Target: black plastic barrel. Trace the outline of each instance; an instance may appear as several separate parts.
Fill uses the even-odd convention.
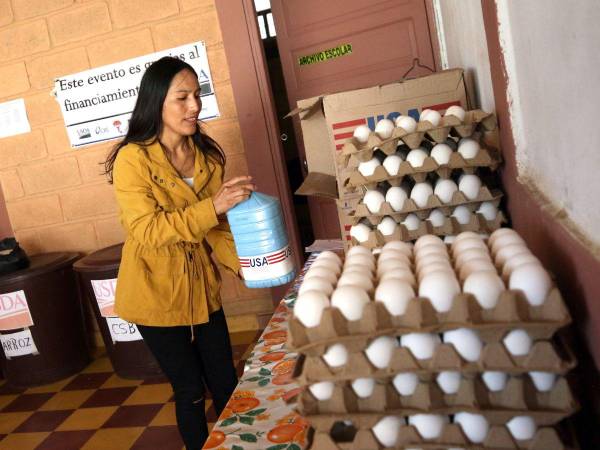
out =
[[[2,370],[7,381],[11,385],[25,387],[51,383],[79,372],[90,362],[89,354],[86,344],[82,307],[72,266],[79,256],[75,253],[47,253],[30,257],[31,263],[29,268],[13,272],[0,277],[0,331],[3,349],[1,362]]]
[[[154,378],[162,375],[161,369],[141,337],[135,325],[112,316],[110,298],[113,294],[121,258],[122,244],[118,244],[97,251],[81,259],[73,266],[78,275],[86,298],[89,303],[99,327],[109,358],[117,375],[123,378],[138,379]]]

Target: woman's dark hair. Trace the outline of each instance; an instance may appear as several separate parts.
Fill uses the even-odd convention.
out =
[[[196,71],[187,63],[177,58],[171,57],[163,57],[151,64],[146,70],[142,78],[136,103],[130,119],[128,131],[125,137],[112,149],[104,163],[105,169],[104,174],[108,176],[110,184],[113,180],[112,175],[115,161],[121,148],[130,143],[143,144],[153,143],[157,141],[163,127],[162,114],[163,104],[170,85],[174,77],[183,70],[189,70],[197,77]],[[225,162],[225,155],[218,143],[202,131],[199,125],[192,138],[196,146],[208,155],[213,157],[223,165]]]

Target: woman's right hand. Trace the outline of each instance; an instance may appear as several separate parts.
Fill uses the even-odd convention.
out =
[[[246,200],[255,189],[255,186],[252,182],[252,176],[239,176],[231,179],[224,183],[213,197],[213,202],[216,214],[220,215],[226,212],[233,207],[244,200]]]

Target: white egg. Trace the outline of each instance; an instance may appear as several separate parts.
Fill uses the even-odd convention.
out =
[[[436,381],[438,385],[444,393],[450,395],[455,394],[458,392],[462,380],[461,373],[457,371],[444,371],[437,374]]]
[[[440,200],[443,204],[451,203],[453,195],[458,189],[457,185],[453,180],[449,179],[438,179],[435,186],[434,193]]]
[[[541,266],[541,262],[534,256],[531,253],[527,254],[523,253],[514,256],[507,261],[502,268],[502,276],[505,280],[509,279],[512,272],[516,267],[527,264],[537,264]]]
[[[521,329],[516,329],[511,331],[504,337],[503,341],[504,345],[511,354],[515,356],[524,356],[528,354],[531,349],[533,342],[530,336],[525,330]]]
[[[440,124],[441,120],[441,115],[438,111],[430,109],[426,109],[421,112],[420,121],[420,122],[427,121],[431,123],[434,127],[436,127]]]
[[[324,260],[336,262],[339,265],[341,265],[341,259],[335,252],[328,250],[327,250],[320,252],[317,256],[314,262]]]
[[[489,202],[482,202],[476,212],[484,216],[485,220],[492,221],[496,219],[498,213],[498,209],[493,203],[488,201]]]
[[[337,307],[345,318],[349,320],[359,320],[362,316],[364,306],[369,302],[369,298],[365,289],[352,285],[341,286],[338,284],[331,297],[331,306]]]
[[[437,163],[439,165],[445,165],[449,163],[450,159],[453,152],[451,147],[449,145],[442,143],[435,145],[432,149],[430,155]]]
[[[468,293],[473,295],[480,306],[484,309],[493,309],[497,304],[501,294],[505,289],[504,284],[499,276],[495,272],[487,271],[483,271],[481,272],[473,272],[468,275],[464,281],[463,290],[464,293]]]
[[[491,261],[487,257],[483,257],[478,259],[472,259],[464,263],[461,267],[459,271],[459,279],[463,284],[469,276],[474,273],[482,272],[489,273],[493,275],[497,275],[497,271],[495,267]]]
[[[455,235],[447,235],[445,236],[444,237],[444,243],[451,244],[453,243],[456,237]]]
[[[507,260],[511,258],[520,254],[531,254],[530,250],[524,245],[520,243],[515,243],[499,248],[495,254],[494,259],[495,262],[498,267],[503,267]]]
[[[353,136],[358,142],[362,143],[366,143],[368,140],[371,131],[369,127],[365,125],[360,125],[354,129]]]
[[[415,119],[413,117],[405,115],[400,115],[402,116],[397,117],[395,121],[395,126],[404,129],[407,133],[411,133],[415,131],[417,127],[417,123]]]
[[[402,396],[411,396],[415,391],[419,383],[418,377],[415,373],[408,372],[404,373],[399,373],[393,377],[393,384],[397,392]]]
[[[460,254],[474,248],[481,249],[484,253],[488,253],[488,248],[480,237],[475,237],[458,240],[458,236],[457,239],[452,244],[452,251],[454,256],[456,257]]]
[[[431,224],[432,226],[436,227],[440,227],[444,225],[446,218],[446,217],[440,209],[436,208],[431,211],[427,219]]]
[[[556,374],[548,372],[533,371],[528,373],[536,389],[541,392],[546,392],[551,391],[554,386],[557,376]]]
[[[338,281],[336,289],[347,286],[358,287],[364,291],[367,292],[372,290],[374,286],[373,283],[373,279],[371,273],[363,269],[361,271],[360,267],[358,270],[344,271]],[[344,315],[350,320],[358,320],[356,319],[351,319],[345,313]],[[349,315],[354,315],[354,312],[348,312]],[[362,308],[359,313],[362,315]],[[357,313],[359,311],[353,310]]]
[[[375,384],[375,380],[372,378],[359,378],[352,381],[351,385],[353,390],[359,398],[367,398],[371,396],[374,390]]]
[[[504,390],[506,386],[508,380],[508,376],[506,373],[498,371],[487,371],[482,373],[482,378],[486,386],[490,391],[494,392],[498,392]]]
[[[471,138],[464,138],[459,141],[458,146],[458,151],[464,159],[470,159],[475,158],[478,153],[480,149],[479,143],[475,140]]]
[[[401,223],[401,224],[405,226],[408,231],[414,231],[418,229],[419,229],[421,221],[417,215],[413,213],[410,214],[408,214]]]
[[[400,166],[402,162],[402,158],[399,154],[394,154],[386,157],[383,162],[383,166],[389,175],[394,176],[399,173]]]
[[[469,248],[454,255],[454,259],[457,269],[461,269],[462,265],[470,260],[477,259],[484,259],[491,263],[492,262],[489,253],[484,249],[477,247]]]
[[[359,243],[367,242],[370,234],[372,230],[369,226],[363,223],[359,223],[350,227],[350,236],[354,237]]]
[[[399,186],[394,186],[389,188],[386,192],[385,199],[390,205],[394,211],[400,211],[403,209],[405,201],[408,197],[407,193],[405,189]]]
[[[333,393],[334,387],[334,383],[329,381],[324,381],[322,382],[315,383],[309,386],[310,391],[317,400],[324,401],[330,399]]]
[[[448,417],[449,416],[433,414],[416,414],[408,417],[408,423],[416,428],[421,437],[426,440],[435,439],[441,435],[445,424],[449,422]]]
[[[381,266],[388,265],[395,267],[401,266],[402,267],[410,267],[410,260],[408,256],[404,253],[398,250],[387,250],[379,255],[377,262],[378,266],[378,273]],[[387,263],[388,260],[392,260],[392,263]],[[380,269],[383,270],[383,268]]]
[[[397,268],[395,269],[391,269],[384,272],[379,277],[379,282],[380,284],[388,280],[399,280],[407,283],[414,289],[416,286],[416,280],[413,274],[409,269],[405,268]]]
[[[407,243],[402,241],[391,241],[387,243],[382,247],[382,254],[383,254],[390,250],[396,250],[401,252],[405,254],[410,258],[412,257],[412,244]]]
[[[397,227],[397,223],[396,222],[392,217],[388,216],[387,216],[382,219],[382,220],[377,226],[377,228],[381,233],[383,236],[387,236],[392,235],[395,231]]]
[[[341,267],[337,263],[332,260],[327,259],[315,260],[310,266],[310,269],[315,269],[317,268],[324,269],[331,272],[337,277],[341,271]]]
[[[389,313],[395,316],[402,315],[405,311],[410,300],[415,297],[414,291],[409,283],[401,281],[402,280],[392,278],[381,282],[376,288],[374,297],[376,301],[382,302],[385,306]]]
[[[451,216],[455,218],[458,223],[464,225],[469,223],[471,219],[471,212],[467,207],[463,205],[459,205],[453,209]]]
[[[298,295],[294,305],[293,314],[303,325],[309,328],[317,326],[320,322],[322,316],[323,310],[329,306],[329,301],[325,293],[313,290],[309,290]]]
[[[535,436],[537,429],[535,422],[532,417],[528,416],[514,416],[506,425],[510,432],[513,437],[517,440],[527,440],[531,439]]]
[[[389,139],[392,135],[395,126],[393,121],[388,119],[383,119],[378,121],[375,128],[375,132],[382,140]]]
[[[523,238],[513,229],[509,228],[499,228],[493,232],[490,236],[489,241],[490,248],[494,248],[496,240],[503,239],[501,240],[507,239],[507,242],[502,242],[502,245],[506,245],[509,242],[515,241],[520,242],[524,242]]]
[[[426,151],[421,148],[417,148],[410,151],[406,157],[406,161],[414,168],[418,168],[423,166],[424,162],[428,155]]]
[[[389,336],[382,336],[373,340],[368,346],[365,351],[368,360],[377,368],[382,369],[386,368],[391,360],[394,350],[397,346],[397,340]]]
[[[480,236],[476,233],[472,231],[463,231],[456,236],[456,243],[458,243],[464,240],[476,238],[475,239],[481,240]],[[452,247],[453,249],[455,244],[453,244]]]
[[[451,266],[447,263],[436,262],[430,265],[427,265],[417,271],[418,278],[421,280],[427,276],[436,273],[442,272],[447,273],[451,276],[455,276],[454,271]]]
[[[448,312],[452,307],[454,298],[460,291],[460,286],[454,274],[443,272],[433,272],[423,277],[419,285],[418,293],[420,297],[428,298],[436,311],[441,312]]]
[[[471,174],[465,174],[460,177],[458,185],[459,191],[461,191],[468,200],[474,200],[478,197],[482,184],[481,179],[477,175]]]
[[[320,277],[313,277],[303,281],[299,288],[298,293],[300,295],[307,291],[313,290],[318,291],[324,293],[328,298],[333,291],[333,286],[327,279]]]
[[[416,359],[425,360],[431,358],[435,352],[436,348],[440,345],[441,341],[437,334],[429,333],[411,333],[400,336],[400,345],[409,349]]]
[[[385,201],[385,196],[378,190],[367,190],[363,198],[363,202],[371,213],[377,213],[382,205]]]
[[[510,275],[509,282],[509,290],[521,290],[530,304],[534,306],[539,306],[543,304],[550,291],[552,284],[550,277],[545,269],[539,264],[532,263],[518,266],[513,269]]]
[[[358,167],[358,171],[364,176],[370,176],[374,174],[375,170],[378,166],[382,166],[380,160],[376,157],[374,157],[369,160],[364,162],[361,162]]]
[[[489,430],[489,424],[487,420],[483,415],[466,412],[459,412],[454,415],[454,422],[459,424],[466,437],[472,442],[478,444],[484,442]]]
[[[344,263],[344,270],[352,266],[356,265],[365,267],[372,271],[374,270],[375,266],[375,257],[371,254],[366,254],[360,253],[362,254],[358,254],[348,255]]]
[[[415,265],[417,269],[423,268],[425,266],[437,262],[445,262],[449,264],[450,260],[448,254],[444,251],[437,251],[440,250],[432,246],[421,248],[415,257]]]
[[[397,416],[386,416],[377,422],[377,424],[372,429],[374,435],[381,445],[385,447],[393,447],[396,445],[401,425],[402,425],[401,418]]]
[[[461,106],[457,105],[451,105],[446,111],[444,115],[445,116],[453,116],[457,118],[462,122],[464,121],[466,113],[464,109]]]
[[[501,250],[506,247],[516,245],[520,245],[526,248],[528,247],[525,242],[520,236],[516,235],[507,234],[507,235],[497,237],[494,241],[490,243],[491,254],[494,256]]]
[[[346,255],[346,258],[352,257],[356,254],[362,254],[370,256],[372,256],[372,251],[366,247],[358,245],[359,246],[354,246],[349,249]]]
[[[441,248],[446,249],[444,242],[437,236],[430,234],[424,235],[418,238],[415,243],[414,246],[415,251],[418,251],[422,247],[430,245],[436,245]]]
[[[304,277],[304,281],[310,278],[314,277],[318,277],[323,278],[330,282],[332,285],[336,283],[337,279],[337,275],[335,270],[329,267],[319,266],[309,268]]]
[[[482,342],[477,331],[466,328],[461,328],[453,330],[447,331],[443,333],[443,339],[444,343],[448,343],[453,345],[459,355],[464,359],[471,362],[477,361],[480,357],[483,346]]]
[[[343,344],[337,343],[327,348],[325,353],[322,357],[326,363],[330,367],[338,367],[342,366],[346,364],[348,359],[348,352],[346,348]]]
[[[428,198],[433,195],[433,190],[431,184],[426,181],[424,182],[415,183],[411,191],[410,197],[415,203],[419,208],[423,208],[427,206]]]

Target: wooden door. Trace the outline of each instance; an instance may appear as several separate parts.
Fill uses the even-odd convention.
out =
[[[418,58],[421,65],[411,72],[411,76],[423,75],[429,72],[425,67],[436,70],[438,66],[432,37],[433,26],[427,0],[294,0],[271,0],[271,7],[277,32],[277,41],[291,110],[295,108],[297,100],[320,95],[398,81],[413,65],[414,58]],[[340,230],[335,203],[327,199],[310,198],[309,203],[312,222],[316,238],[340,238]],[[344,45],[345,55],[322,61],[303,65],[311,59],[301,58]],[[299,123],[297,117],[294,123],[304,177],[307,172],[305,153]]]

